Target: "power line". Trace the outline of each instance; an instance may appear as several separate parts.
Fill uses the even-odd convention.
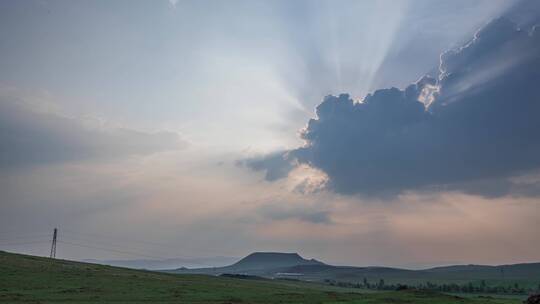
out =
[[[0,231],[0,235],[15,233],[22,233],[20,232],[27,233],[32,233],[38,231],[34,229],[31,231],[27,230],[23,230],[16,228],[18,229],[3,229]]]
[[[126,254],[130,255],[135,256],[145,257],[155,259],[164,259],[166,258],[143,254],[126,251],[113,249],[106,248],[81,244],[59,240],[56,241],[59,243],[76,246],[81,247],[94,249],[112,252]]]
[[[47,243],[50,241],[48,240],[43,240],[41,241],[24,242],[20,242],[4,243],[0,243],[0,246],[4,246],[19,245],[37,244],[38,243]]]
[[[0,241],[11,241],[14,239],[30,239],[47,237],[47,238],[51,236],[49,235],[42,234],[40,235],[31,235],[15,236],[0,238]]]
[[[95,233],[78,232],[69,230],[65,230],[63,227],[62,231],[62,235],[69,234],[79,237],[85,235],[87,236],[101,238],[99,239],[106,238],[112,240],[116,242],[133,243],[138,243],[147,245],[158,246],[162,247],[165,249],[171,250],[178,251],[178,248],[173,246],[170,244],[159,243],[134,239],[130,238],[121,237],[117,237],[109,235],[93,234]],[[234,255],[233,253],[225,254],[227,253],[205,250],[206,252],[210,252],[218,256]],[[195,259],[200,257],[187,255],[180,254],[174,254],[178,257]]]
[[[70,242],[82,242],[87,245],[90,246],[96,244],[94,245],[102,246],[107,248],[116,247],[116,248],[120,247],[127,250],[134,250],[138,251],[143,248],[136,248],[132,246],[128,246],[128,247],[120,245],[115,243],[115,244],[108,242],[97,241],[84,238],[68,236],[68,237],[63,236],[62,239],[63,240]],[[162,252],[154,250],[155,249],[150,249],[150,252],[153,253],[157,254],[161,256],[167,256],[170,254],[168,253]],[[176,255],[176,256],[165,259],[170,259],[178,257],[185,258],[192,258],[190,257],[185,257]]]
[[[107,235],[101,235],[88,233],[84,233],[66,232],[63,229],[63,235],[66,234],[76,236],[75,238],[86,242],[88,241],[96,243],[107,244],[107,246],[117,246],[118,242],[126,244],[131,243],[137,243],[146,245],[157,246],[162,247],[162,249],[166,249],[174,252],[174,257],[181,258],[192,259],[196,259],[199,257],[182,254],[178,254],[178,248],[174,247],[174,246],[157,243],[139,240],[120,238]],[[97,238],[107,238],[115,242],[115,244],[113,244],[100,240],[96,242],[85,237],[84,235]],[[171,253],[164,253],[163,251],[152,249],[152,251],[157,253],[161,255],[168,255]],[[69,235],[68,238],[72,238]]]
[[[76,246],[89,248],[118,253],[129,254],[127,255],[138,257],[150,258],[158,260],[173,260],[179,258],[185,258],[187,263],[197,265],[204,267],[209,266],[206,264],[194,261],[193,260],[198,258],[193,257],[189,258],[183,257],[177,255],[174,257],[168,257],[151,255],[146,253],[140,253],[140,251],[136,252],[130,250],[112,248],[110,247],[106,247],[102,246],[103,245],[110,246],[110,244],[102,243],[101,242],[101,246],[96,246],[87,244],[82,244],[78,242],[75,242],[69,237],[66,242],[66,237],[62,237],[62,239],[57,241],[58,243],[68,244]],[[99,244],[98,242],[93,241],[91,242]],[[81,241],[85,240],[79,239]]]
[[[116,237],[109,235],[103,235],[90,233],[82,232],[77,232],[63,229],[63,233],[71,234],[81,236],[79,235],[84,235],[92,237],[105,238],[116,241],[128,242],[146,244],[146,245],[159,246],[163,247],[167,249],[175,249],[170,246],[170,244],[166,244],[133,239],[122,237]]]

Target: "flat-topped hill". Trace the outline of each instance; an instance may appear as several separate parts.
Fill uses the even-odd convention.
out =
[[[307,260],[302,257],[297,253],[290,253],[268,252],[255,252],[245,257],[236,263],[230,266],[228,266],[237,270],[246,269],[256,269],[275,268],[290,267],[304,265],[323,265],[325,264],[314,259]]]

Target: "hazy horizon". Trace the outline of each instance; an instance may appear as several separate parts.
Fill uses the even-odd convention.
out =
[[[331,264],[417,268],[461,264],[499,265],[540,261],[540,95],[536,89],[540,74],[540,3],[533,0],[273,1],[165,1],[88,1],[32,0],[0,2],[0,250],[48,256],[53,228],[59,228],[57,254],[58,258],[108,260],[237,257],[260,251],[293,252]]]

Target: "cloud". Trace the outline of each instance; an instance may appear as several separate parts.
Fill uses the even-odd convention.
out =
[[[317,119],[311,119],[301,135],[305,142],[304,146],[288,152],[289,159],[294,158],[300,164],[306,164],[322,171],[328,176],[327,187],[339,193],[372,195],[395,194],[408,190],[447,189],[497,196],[520,188],[509,178],[540,168],[540,109],[538,85],[540,78],[540,34],[537,29],[520,29],[512,22],[504,18],[494,20],[477,32],[473,39],[460,48],[442,54],[438,80],[427,76],[403,90],[395,88],[377,90],[359,102],[353,101],[347,94],[326,97],[316,110]]]
[[[177,4],[178,4],[179,0],[169,0],[169,4],[170,4],[172,8],[176,8]]]
[[[237,166],[244,166],[252,170],[257,171],[265,171],[265,179],[269,181],[274,181],[288,176],[289,173],[294,167],[286,152],[278,151],[265,155],[248,158],[236,161]]]
[[[103,160],[113,159],[135,155],[146,155],[162,151],[180,149],[186,145],[176,133],[168,132],[146,133],[124,128],[103,128],[89,127],[81,120],[60,115],[56,113],[35,110],[20,102],[16,102],[3,98],[0,102],[0,140],[2,147],[0,151],[0,168],[15,168],[43,164],[59,163],[71,161],[92,160],[98,159]]]
[[[508,10],[505,14],[508,18],[516,22],[520,28],[529,28],[537,24],[540,24],[540,2],[533,0],[521,0],[515,2]]]

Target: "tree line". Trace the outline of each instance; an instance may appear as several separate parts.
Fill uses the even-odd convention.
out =
[[[345,282],[328,279],[324,279],[325,283],[334,286],[352,288],[356,288],[376,290],[399,290],[412,289],[434,291],[452,293],[485,293],[508,294],[526,294],[540,291],[540,283],[536,288],[527,288],[516,283],[508,285],[488,285],[484,279],[476,283],[470,282],[462,284],[452,283],[444,283],[440,284],[429,281],[415,285],[395,284],[386,284],[383,278],[376,282],[369,282],[365,277],[362,282]]]

